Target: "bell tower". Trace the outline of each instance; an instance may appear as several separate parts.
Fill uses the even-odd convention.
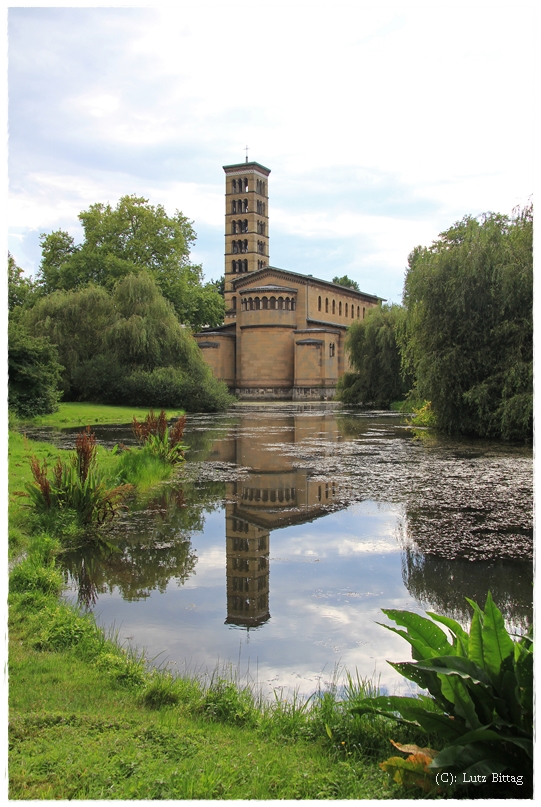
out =
[[[249,162],[247,157],[245,163],[223,166],[226,181],[225,204],[225,292],[226,320],[235,318],[239,300],[232,294],[232,281],[240,274],[255,271],[269,265],[268,188],[268,177],[271,170],[255,162]]]

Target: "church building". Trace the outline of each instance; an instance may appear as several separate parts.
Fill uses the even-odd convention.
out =
[[[204,329],[194,337],[217,378],[224,381],[241,400],[327,400],[333,397],[338,379],[349,367],[344,345],[347,327],[353,322],[364,318],[368,309],[378,305],[382,298],[307,275],[269,265],[269,207],[268,180],[271,170],[255,162],[225,165],[225,323],[219,327]]]

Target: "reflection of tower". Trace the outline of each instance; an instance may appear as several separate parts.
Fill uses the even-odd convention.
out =
[[[252,627],[262,624],[270,618],[269,607],[269,531],[251,523],[235,515],[237,505],[229,503],[226,507],[226,565],[227,587],[227,615],[226,623],[247,627]]]
[[[227,614],[226,623],[249,628],[264,624],[270,618],[269,603],[269,568],[270,534],[272,530],[313,520],[341,506],[339,489],[335,482],[316,477],[312,471],[296,467],[295,456],[275,449],[258,435],[259,419],[243,415],[241,434],[233,440],[216,441],[211,452],[212,459],[234,463],[238,466],[253,469],[241,481],[226,483],[226,562]],[[287,446],[315,437],[338,440],[336,421],[323,415],[322,418],[289,416],[278,419],[273,428],[272,441]]]

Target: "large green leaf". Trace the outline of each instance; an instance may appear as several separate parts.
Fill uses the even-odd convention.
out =
[[[445,634],[433,621],[414,613],[388,609],[382,609],[388,618],[400,625],[407,628],[408,632],[408,641],[415,639],[426,645],[434,651],[434,654],[448,654],[452,652],[452,648]]]
[[[498,732],[492,728],[483,728],[465,733],[451,743],[454,745],[466,745],[472,743],[509,743],[518,747],[525,751],[530,758],[533,758],[533,741],[529,738]]]
[[[442,687],[442,694],[454,704],[454,714],[463,718],[469,728],[474,729],[482,725],[475,708],[475,704],[463,681],[455,675],[452,674],[448,675],[441,675]]]
[[[375,623],[400,636],[410,643],[412,650],[412,656],[415,660],[428,659],[434,657],[434,650],[422,640],[416,636],[412,636],[407,632],[393,626],[386,625],[383,623]]]
[[[436,673],[423,669],[418,669],[416,662],[387,662],[402,675],[415,683],[420,687],[427,690],[444,710],[448,710],[451,705],[449,701],[442,696],[441,682]]]
[[[448,745],[436,756],[429,767],[434,768],[454,768],[469,775],[475,771],[488,776],[493,772],[504,771],[509,765],[509,757],[506,753],[505,749],[500,746],[491,747],[483,743],[475,743],[457,744]],[[458,780],[457,784],[467,784],[470,782]]]
[[[469,635],[456,620],[446,616],[437,614],[433,612],[427,612],[428,617],[429,616],[435,621],[445,625],[454,634],[456,641],[453,646],[458,655],[468,656]]]
[[[484,669],[483,641],[482,634],[482,624],[480,615],[478,611],[474,611],[470,628],[468,652],[468,657],[476,664]]]
[[[483,653],[485,668],[495,676],[499,673],[502,662],[508,656],[514,653],[514,644],[505,627],[503,617],[500,611],[493,602],[490,591],[488,592],[485,607],[482,632],[483,642]]]

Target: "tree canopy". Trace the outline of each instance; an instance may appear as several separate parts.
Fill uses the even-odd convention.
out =
[[[410,255],[404,288],[404,302],[407,313],[401,344],[404,361],[415,377],[416,391],[419,397],[431,401],[437,425],[441,430],[483,436],[502,436],[506,438],[523,438],[532,434],[533,338],[533,209],[529,206],[512,217],[498,214],[487,214],[478,219],[467,216],[446,231],[428,248],[417,247]]]
[[[437,428],[445,432],[511,439],[531,438],[533,422],[533,209],[530,205],[511,216],[490,213],[477,218],[467,216],[442,233],[430,247],[417,246],[409,255],[403,295],[403,306],[385,306],[370,311],[365,321],[351,324],[346,345],[355,372],[346,375],[339,384],[339,395],[346,403],[374,403],[379,406],[402,396],[410,389],[411,398],[430,402]]]
[[[409,390],[409,380],[404,380],[401,371],[401,357],[397,339],[397,332],[403,321],[405,312],[401,305],[385,304],[368,310],[366,319],[354,322],[348,330],[346,346],[354,373],[345,374],[340,384],[339,393],[342,401],[346,403],[355,403],[372,404],[378,407],[388,407],[392,401],[401,399]]]
[[[31,335],[22,324],[10,318],[8,325],[8,405],[19,417],[31,417],[55,411],[60,397],[59,384],[62,368],[59,363],[56,349],[46,337]]]
[[[41,235],[42,259],[38,276],[38,284],[43,294],[80,289],[90,284],[102,286],[110,292],[119,279],[145,270],[152,275],[165,298],[171,302],[180,321],[197,330],[205,325],[213,326],[222,323],[224,314],[224,302],[213,283],[202,284],[202,267],[190,263],[190,249],[197,239],[191,223],[180,211],[169,217],[162,205],[150,205],[147,199],[133,195],[122,196],[114,209],[110,204],[95,203],[78,215],[84,231],[84,241],[78,245],[70,234],[61,230]]]
[[[335,276],[332,281],[334,283],[351,288],[359,292],[360,292],[360,288],[358,284],[355,280],[350,279],[347,275],[341,277]]]
[[[25,314],[25,321],[33,334],[44,334],[56,347],[63,367],[62,382],[65,400],[91,400],[109,403],[128,403],[145,406],[181,406],[191,411],[200,411],[224,408],[230,401],[225,385],[214,378],[189,330],[181,325],[170,302],[162,295],[153,276],[147,272],[130,273],[118,281],[111,293],[101,286],[89,285],[77,290],[58,290],[44,297]]]

